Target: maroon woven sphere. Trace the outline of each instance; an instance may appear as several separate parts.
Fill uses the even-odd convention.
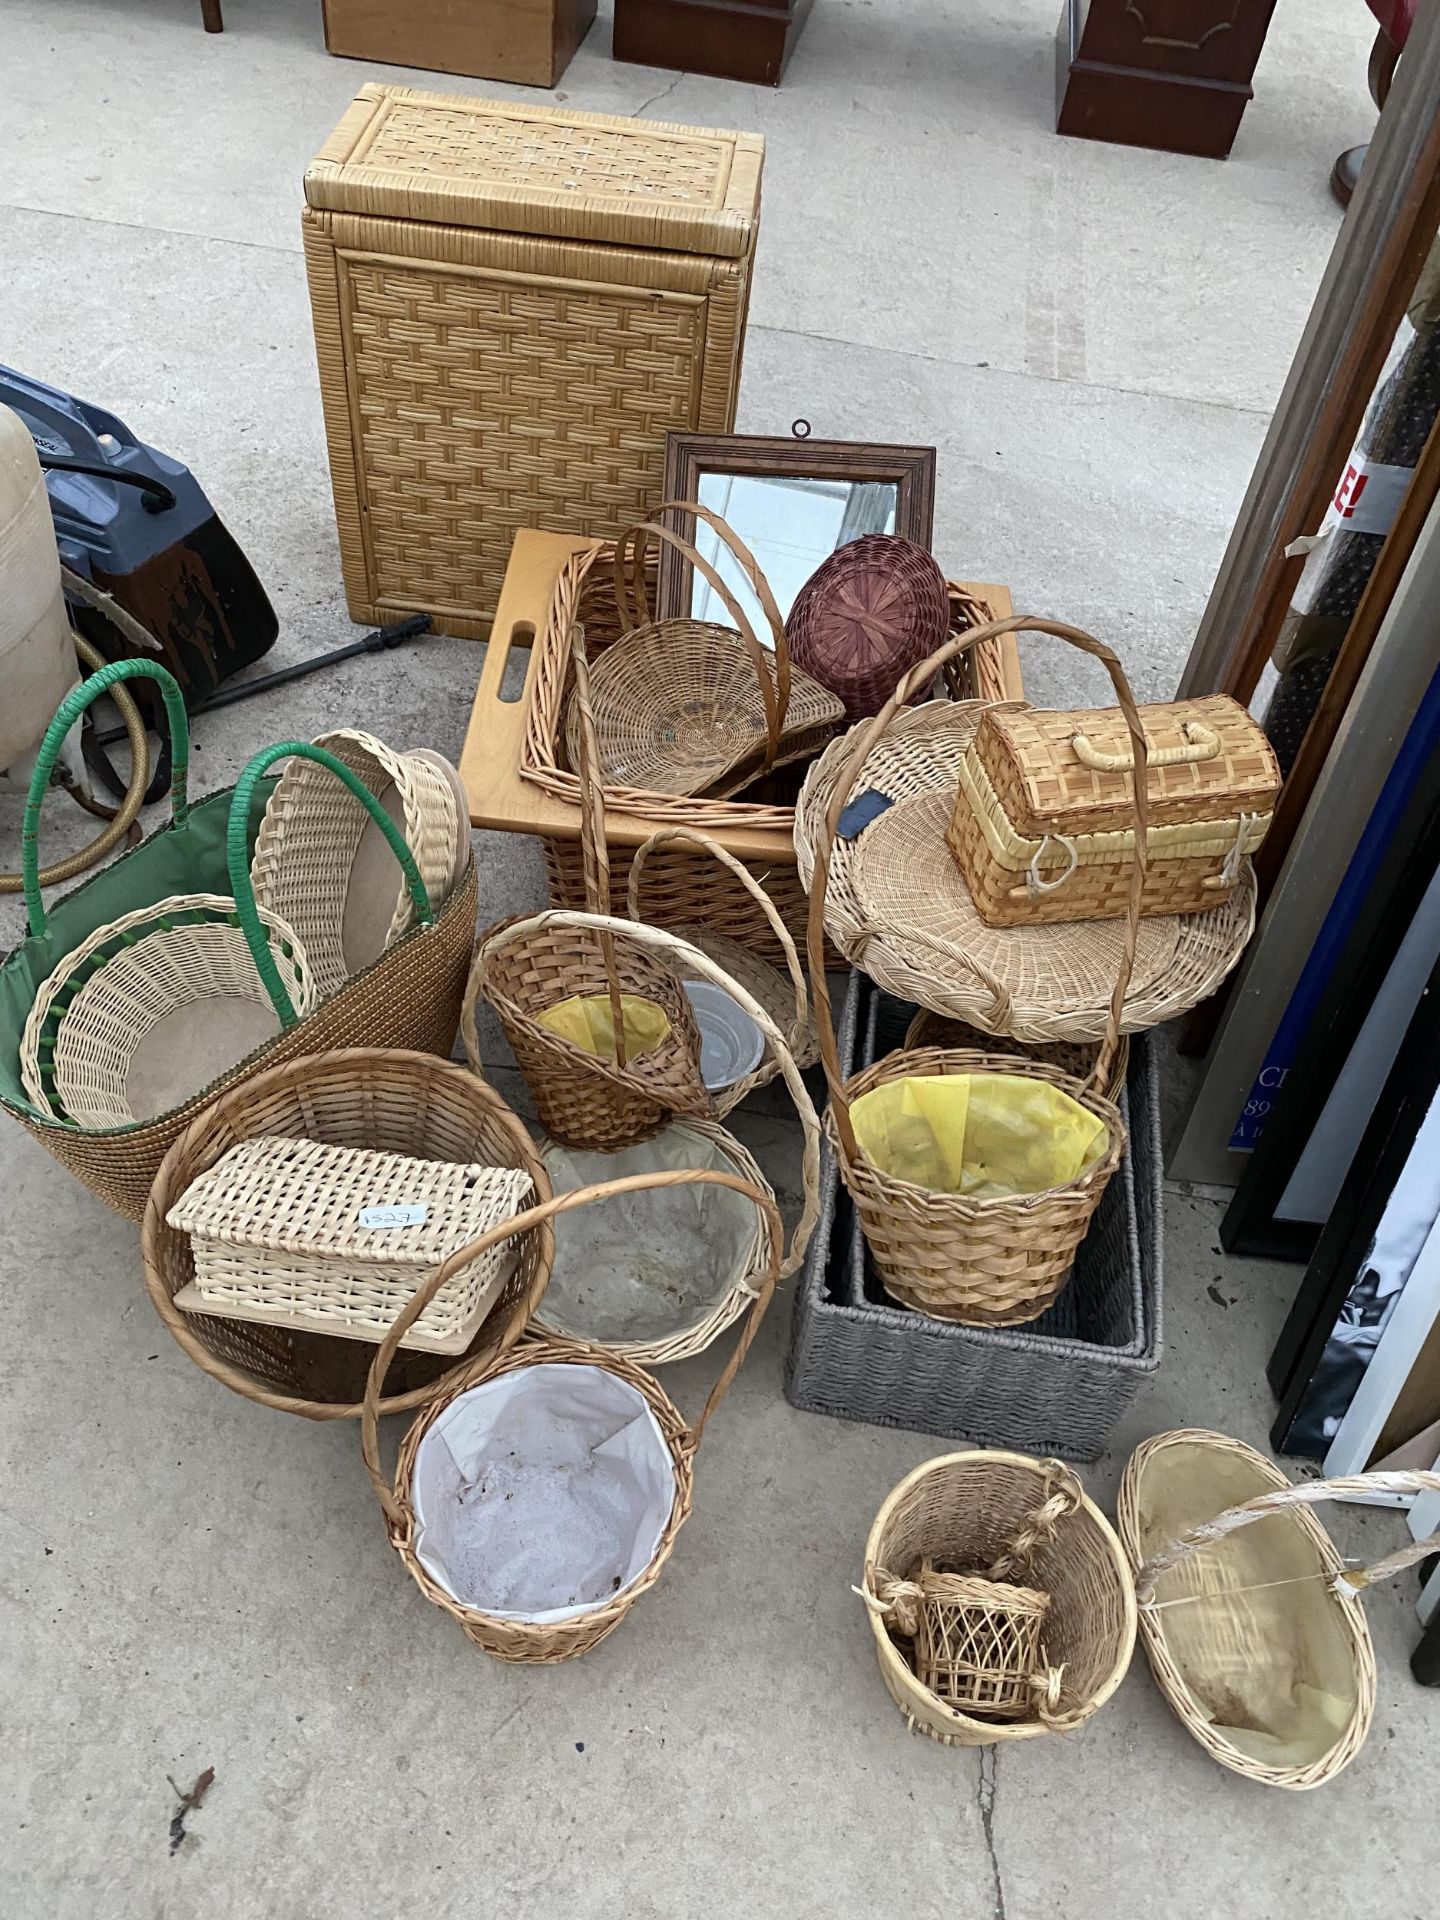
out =
[[[916,543],[896,535],[867,535],[845,545],[825,560],[797,595],[785,627],[793,662],[841,699],[851,721],[873,715],[885,704],[903,674],[942,646],[950,625],[946,580],[932,555]]]

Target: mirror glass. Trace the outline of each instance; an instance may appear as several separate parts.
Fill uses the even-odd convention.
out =
[[[700,475],[698,502],[721,516],[754,554],[773,591],[782,615],[787,615],[798,592],[822,561],[840,546],[865,534],[895,533],[899,486],[893,481],[846,481],[797,476],[706,473]],[[712,528],[697,520],[695,543],[736,595],[764,644],[771,645],[770,633],[758,601],[742,570]],[[735,624],[712,587],[696,574],[691,577],[691,617],[725,625]]]

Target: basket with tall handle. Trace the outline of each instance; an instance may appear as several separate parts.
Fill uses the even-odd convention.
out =
[[[1377,1675],[1373,1645],[1360,1594],[1440,1549],[1440,1535],[1409,1544],[1373,1565],[1357,1567],[1344,1559],[1310,1508],[1328,1501],[1440,1491],[1440,1473],[1414,1470],[1370,1472],[1291,1485],[1272,1461],[1245,1444],[1218,1433],[1188,1428],[1153,1436],[1138,1448],[1126,1466],[1117,1507],[1118,1530],[1134,1568],[1140,1633],[1156,1684],[1186,1729],[1217,1763],[1260,1784],[1292,1790],[1312,1789],[1334,1778],[1357,1757],[1373,1721]]]
[[[585,1654],[616,1629],[639,1597],[656,1583],[692,1505],[694,1461],[703,1433],[748,1352],[774,1291],[780,1260],[780,1220],[772,1198],[731,1172],[711,1169],[647,1173],[565,1194],[528,1210],[453,1256],[417,1292],[372,1358],[361,1423],[363,1457],[395,1550],[425,1596],[455,1620],[474,1645],[506,1661],[553,1664]],[[392,1483],[381,1469],[378,1440],[380,1394],[400,1340],[453,1270],[507,1233],[535,1228],[595,1200],[685,1182],[724,1186],[748,1197],[764,1217],[767,1260],[747,1321],[697,1420],[688,1424],[655,1379],[630,1360],[584,1343],[541,1338],[472,1368],[425,1403],[401,1445]],[[609,1475],[617,1454],[622,1454],[629,1485],[610,1479],[600,1490],[625,1506],[621,1522],[587,1491],[587,1481]],[[585,1565],[556,1569],[553,1549],[579,1554],[582,1533],[590,1555]],[[473,1520],[493,1551],[481,1552]],[[503,1541],[508,1560],[492,1549]]]
[[[846,1081],[840,1069],[824,962],[824,912],[831,853],[841,814],[871,749],[914,690],[928,682],[958,646],[953,641],[905,676],[880,714],[859,729],[833,788],[815,845],[807,947],[821,1053],[830,1094],[826,1126],[872,1253],[889,1291],[903,1303],[935,1317],[977,1325],[1006,1326],[1033,1320],[1050,1305],[1069,1276],[1076,1249],[1127,1146],[1126,1124],[1108,1092],[1121,1044],[1120,1028],[1137,942],[1145,863],[1145,737],[1126,677],[1114,652],[1090,636],[1063,623],[1026,617],[1007,623],[1059,637],[1106,665],[1134,745],[1134,856],[1128,911],[1104,1038],[1089,1075],[1082,1080],[1038,1061],[971,1049],[926,1048],[893,1052]],[[987,1196],[920,1183],[860,1145],[853,1110],[866,1097],[903,1083],[904,1098],[929,1099],[926,1083],[961,1078],[974,1110],[974,1099],[1026,1103],[1085,1129],[1089,1115],[1087,1144],[1071,1158],[1067,1177],[1035,1188]]]

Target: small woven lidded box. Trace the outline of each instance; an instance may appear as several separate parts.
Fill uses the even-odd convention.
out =
[[[983,921],[995,927],[1123,917],[1134,851],[1131,740],[1120,708],[1068,711],[1032,708],[983,714],[961,766],[959,789],[946,837]],[[1147,743],[1148,845],[1143,915],[1201,912],[1219,906],[1239,882],[1268,828],[1281,777],[1274,752],[1256,721],[1236,701],[1220,695],[1139,708]]]
[[[662,495],[666,430],[726,433],[733,428],[757,226],[764,141],[754,135],[366,83],[306,173],[302,226],[345,588],[352,618],[368,625],[423,608],[443,632],[486,638],[516,531],[525,527],[608,538],[643,517]]]
[[[168,1225],[191,1236],[195,1278],[174,1297],[177,1305],[192,1312],[296,1327],[379,1343],[416,1290],[440,1264],[530,1203],[533,1181],[522,1169],[449,1163],[298,1138],[260,1136],[234,1147],[191,1184],[165,1217]],[[432,1353],[463,1353],[504,1285],[516,1254],[504,1241],[454,1273],[400,1344]]]

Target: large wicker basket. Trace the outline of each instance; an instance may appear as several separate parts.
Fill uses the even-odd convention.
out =
[[[378,1436],[381,1389],[401,1339],[455,1266],[478,1255],[506,1230],[502,1227],[457,1253],[414,1297],[374,1356],[367,1385],[361,1428],[363,1458],[386,1520],[390,1541],[426,1597],[456,1620],[472,1643],[501,1660],[550,1665],[585,1654],[617,1628],[638,1598],[655,1584],[692,1506],[694,1457],[707,1424],[747,1354],[775,1289],[780,1257],[780,1219],[773,1202],[764,1191],[721,1169],[644,1174],[562,1195],[517,1216],[510,1229],[550,1232],[551,1218],[592,1201],[658,1186],[692,1183],[724,1185],[752,1199],[766,1221],[768,1261],[742,1333],[695,1423],[688,1425],[658,1383],[632,1361],[582,1343],[544,1339],[529,1341],[500,1358],[476,1362],[429,1399],[402,1443],[392,1485],[380,1467]],[[536,1620],[503,1615],[461,1602],[436,1582],[419,1557],[413,1481],[419,1452],[430,1425],[466,1391],[530,1369],[558,1365],[597,1370],[622,1381],[647,1403],[670,1459],[675,1491],[669,1516],[650,1559],[638,1575],[609,1597],[566,1619]]]
[[[298,1327],[270,1325],[182,1310],[174,1298],[195,1282],[195,1260],[189,1234],[169,1223],[168,1215],[193,1182],[240,1142],[266,1136],[314,1140],[431,1160],[522,1169],[542,1199],[550,1195],[548,1176],[524,1126],[497,1093],[461,1066],[426,1054],[380,1049],[346,1049],[277,1065],[226,1094],[198,1116],[166,1155],[154,1183],[141,1230],[145,1280],[152,1303],[177,1343],[201,1369],[249,1400],[315,1420],[358,1417],[374,1347],[360,1340]],[[426,1392],[482,1360],[501,1356],[519,1339],[547,1283],[555,1251],[549,1219],[532,1223],[506,1287],[460,1357],[406,1350],[398,1359],[381,1412],[404,1411],[419,1405]],[[440,1270],[447,1277],[465,1263],[451,1260]],[[494,1236],[497,1242],[516,1229],[513,1220]]]
[[[1104,1705],[1122,1681],[1132,1656],[1136,1627],[1135,1597],[1125,1553],[1101,1511],[1080,1492],[1068,1468],[1016,1453],[976,1451],[946,1455],[922,1464],[898,1484],[880,1509],[867,1540],[862,1588],[884,1684],[912,1729],[949,1746],[980,1746],[1077,1729]],[[1017,1718],[1000,1718],[957,1705],[918,1674],[915,1649],[918,1576],[927,1567],[966,1571],[1016,1566],[1006,1578],[1024,1580],[1023,1593],[1049,1596],[1040,1635],[1043,1664],[1028,1708]]]

